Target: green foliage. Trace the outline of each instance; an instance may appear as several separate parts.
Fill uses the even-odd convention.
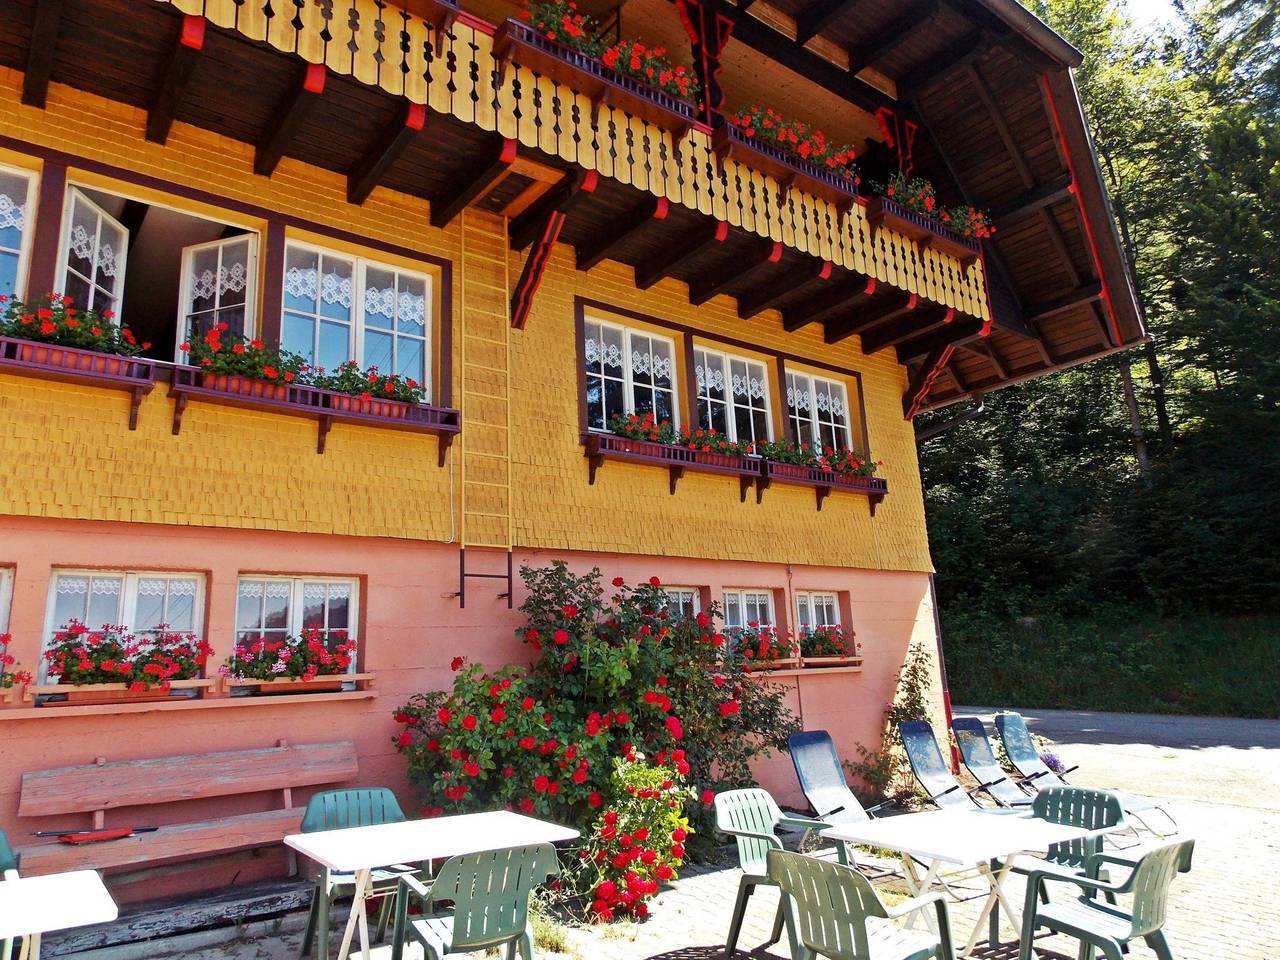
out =
[[[579,826],[590,838],[609,809],[635,812],[618,795],[630,786],[660,790],[662,802],[684,807],[695,839],[709,844],[712,832],[711,800],[715,792],[753,784],[750,764],[755,758],[782,748],[798,724],[786,707],[782,689],[750,675],[742,657],[724,654],[724,637],[711,626],[715,608],[692,618],[672,617],[657,577],[633,587],[616,577],[607,593],[598,570],[579,575],[560,561],[546,567],[520,570],[529,594],[521,608],[528,621],[517,635],[536,655],[531,667],[506,666],[490,672],[457,656],[453,689],[416,695],[395,714],[403,729],[393,740],[408,762],[410,779],[418,786],[428,815],[505,807]]]
[[[1175,692],[1186,679],[1178,656],[1159,655],[1192,623],[1207,630],[1202,643],[1241,632],[1234,617],[1277,612],[1280,546],[1280,272],[1275,269],[1280,240],[1280,14],[1267,0],[1208,0],[1165,29],[1138,33],[1110,0],[1035,0],[1030,7],[1085,53],[1078,77],[1103,171],[1155,344],[987,397],[988,413],[922,448],[922,469],[954,697],[1002,702],[1155,709],[1162,689]],[[1211,711],[1268,714],[1275,691],[1245,683],[1220,695],[1176,699]],[[992,670],[994,646],[1005,642],[1027,669],[1016,677]],[[1048,639],[1029,644],[1018,621],[1029,616]],[[1131,366],[1137,405],[1131,411],[1122,386]],[[1081,672],[1081,649],[1107,668]],[[1109,671],[1117,671],[1115,690],[1093,693]],[[1075,670],[1061,655],[1076,646]]]
[[[0,295],[0,335],[125,356],[133,356],[150,347],[149,343],[139,344],[130,330],[117,324],[112,311],[78,310],[72,297],[49,293],[31,305],[5,295]]]
[[[905,805],[914,804],[918,791],[909,767],[898,730],[902,722],[928,719],[928,695],[930,687],[932,656],[922,644],[914,643],[908,649],[906,659],[898,675],[894,699],[884,705],[885,728],[880,748],[873,751],[859,744],[860,760],[845,763],[849,771],[864,788],[863,797],[870,802],[890,797]]]

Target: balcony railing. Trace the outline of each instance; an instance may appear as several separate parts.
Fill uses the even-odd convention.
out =
[[[345,75],[535,149],[785,245],[975,317],[989,318],[982,266],[918,243],[891,227],[875,230],[861,205],[846,206],[775,178],[723,151],[717,156],[710,133],[699,126],[673,132],[590,95],[599,87],[599,75],[585,70],[576,82],[570,73],[548,76],[519,63],[518,51],[505,50],[514,64],[496,55],[491,29],[466,15],[441,32],[434,24],[379,0],[351,0],[346,4],[299,3],[274,5],[222,0],[161,0],[180,10]]]

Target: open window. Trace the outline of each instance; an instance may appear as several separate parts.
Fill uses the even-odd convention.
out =
[[[183,360],[177,348],[194,330],[207,331],[213,324],[225,322],[234,333],[252,335],[255,329],[258,235],[246,227],[86,185],[67,188],[60,251],[59,292],[69,295],[79,309],[109,310],[142,341],[153,345],[145,354],[157,358]]]

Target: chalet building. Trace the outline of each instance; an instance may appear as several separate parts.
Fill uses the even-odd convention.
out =
[[[808,727],[831,729],[846,756],[879,741],[883,707],[910,642],[935,646],[935,612],[913,417],[1127,347],[1145,337],[1072,76],[1080,54],[1013,0],[640,0],[581,2],[612,39],[641,39],[691,71],[697,93],[686,101],[550,39],[504,0],[0,0],[0,292],[33,303],[51,291],[116,318],[149,346],[134,358],[91,361],[0,337],[0,628],[32,684],[0,691],[0,827],[16,838],[50,826],[89,826],[89,814],[27,802],[23,772],[84,763],[351,739],[359,764],[351,783],[387,783],[411,800],[391,713],[414,692],[448,686],[456,654],[494,665],[521,659],[518,567],[559,558],[633,581],[659,575],[678,608],[723,607],[729,626],[758,621],[791,633],[830,622],[857,633],[858,656],[824,668],[787,653],[772,674]],[[204,672],[155,699],[66,698],[42,666],[53,635],[71,619],[145,632],[164,622],[212,646]],[[331,368],[350,358],[423,383],[424,403],[383,403],[316,387],[221,380],[187,364],[181,343],[218,325]],[[339,689],[270,694],[218,674],[235,645],[312,628],[349,631],[359,650]],[[633,412],[757,445],[776,440],[860,451],[877,465],[873,476],[629,440],[609,428]],[[737,119],[755,104],[856,150],[859,182],[839,166],[813,165]],[[939,208],[970,204],[989,212],[995,236],[966,238],[876,190],[896,173],[931,180]],[[279,846],[222,855],[195,873],[164,866],[167,890],[279,873],[285,858]],[[279,808],[279,791],[170,803],[148,822],[208,820]],[[801,801],[785,756],[758,771],[783,802]]]

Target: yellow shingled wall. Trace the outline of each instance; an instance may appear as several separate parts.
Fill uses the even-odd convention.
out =
[[[506,304],[524,256],[507,251],[502,220],[469,210],[445,231],[430,228],[424,201],[378,188],[361,208],[345,203],[345,178],[285,158],[271,179],[251,175],[252,147],[179,123],[164,147],[143,141],[144,112],[54,84],[46,111],[18,105],[21,74],[0,68],[0,133],[442,257],[453,262],[454,402],[463,410],[463,434],[447,469],[438,468],[433,437],[336,423],[323,456],[315,454],[316,426],[306,419],[190,402],[179,437],[171,436],[172,403],[161,383],[143,402],[137,431],[128,431],[126,394],[0,374],[0,514],[115,520],[441,540],[464,534],[467,543],[906,570],[930,570],[913,436],[900,411],[905,372],[887,355],[863,357],[855,339],[826,347],[817,328],[786,335],[772,310],[742,322],[725,296],[693,309],[682,284],[669,280],[637,292],[629,268],[608,261],[585,275],[574,268],[571,248],[557,246],[524,332],[509,331]],[[672,497],[664,470],[607,462],[591,487],[578,436],[574,296],[590,297],[718,335],[861,372],[871,448],[891,489],[873,520],[862,496],[837,492],[816,512],[812,489],[776,484],[760,503],[739,503],[736,478],[689,474]]]

